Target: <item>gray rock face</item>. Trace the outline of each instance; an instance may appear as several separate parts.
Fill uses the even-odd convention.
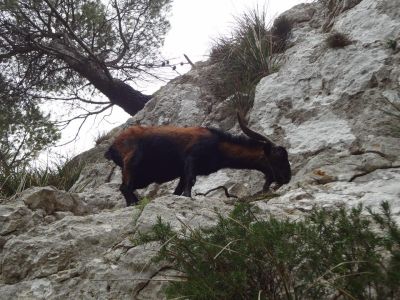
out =
[[[352,8],[339,15],[331,30],[346,33],[354,40],[353,44],[342,49],[329,49],[323,44],[326,34],[317,29],[305,25],[293,31],[294,46],[286,51],[287,60],[278,72],[262,79],[258,86],[254,107],[250,114],[251,125],[267,134],[276,135],[279,142],[287,146],[296,175],[292,183],[312,181],[320,175],[331,177],[330,181],[350,179],[354,175],[371,170],[398,164],[399,154],[399,139],[388,134],[387,123],[391,121],[389,116],[383,113],[380,108],[385,107],[384,97],[392,101],[400,102],[399,83],[400,69],[398,63],[400,56],[386,47],[386,40],[400,35],[400,19],[393,19],[377,10],[377,1],[364,0]],[[362,155],[352,155],[358,152]]]
[[[254,202],[260,209],[260,218],[272,215],[297,219],[310,211],[315,205],[334,209],[338,207],[362,204],[376,209],[384,199],[390,203],[396,218],[400,223],[400,139],[389,128],[394,119],[381,110],[391,110],[384,98],[400,105],[400,52],[387,48],[387,39],[400,39],[400,18],[397,0],[353,0],[349,1],[323,0],[316,2],[299,5],[284,14],[294,22],[293,35],[279,71],[262,79],[257,86],[254,106],[248,116],[250,126],[288,149],[294,176],[290,184],[279,188],[277,197]],[[141,232],[147,232],[160,216],[175,229],[185,226],[213,226],[218,213],[226,215],[233,209],[235,198],[227,198],[221,188],[202,196],[214,188],[224,185],[230,194],[241,197],[253,194],[262,189],[263,175],[256,171],[223,170],[206,177],[199,177],[193,189],[193,199],[171,195],[177,181],[161,185],[154,184],[137,192],[152,201],[144,207],[125,208],[125,202],[118,189],[122,172],[102,157],[110,139],[76,158],[89,162],[80,178],[69,192],[59,191],[51,187],[29,189],[13,199],[0,203],[0,299],[163,299],[163,288],[170,277],[177,273],[164,263],[154,263],[151,259],[159,248],[157,242],[138,246],[132,240]],[[233,133],[240,133],[234,115],[229,108],[228,100],[220,101],[213,96],[209,83],[215,66],[208,63],[199,63],[192,71],[172,81],[158,91],[142,111],[109,134],[110,138],[123,128],[132,124],[153,125],[171,124],[181,126],[214,126]],[[340,49],[329,49],[324,42],[331,31],[347,33],[353,44]]]
[[[1,299],[40,299],[47,296],[53,299],[90,299],[154,299],[162,295],[163,281],[154,280],[177,273],[164,264],[154,264],[151,260],[159,247],[157,243],[135,246],[132,240],[138,232],[144,233],[149,230],[159,216],[172,224],[175,229],[179,229],[184,224],[188,226],[211,226],[216,224],[216,213],[226,214],[232,209],[232,205],[226,204],[219,199],[203,198],[192,199],[183,197],[166,196],[155,199],[141,211],[137,208],[126,208],[102,211],[101,213],[84,216],[69,215],[51,224],[36,225],[23,233],[10,237],[3,247],[0,258],[2,263],[0,289]],[[4,231],[1,236],[6,236],[16,232]],[[9,211],[1,214],[10,216]],[[6,211],[7,207],[1,208]]]
[[[37,210],[43,210],[45,214],[50,215],[57,211],[67,212],[71,212],[75,215],[81,215],[85,214],[88,210],[87,206],[82,200],[81,202],[77,194],[63,192],[56,189],[52,187],[45,187],[43,188],[32,188],[24,191],[20,197],[21,199],[27,207],[34,211]]]
[[[352,182],[345,182],[337,181],[321,185],[303,184],[299,187],[295,189],[291,189],[279,197],[267,201],[260,201],[255,204],[261,209],[261,215],[265,215],[272,214],[279,217],[287,217],[297,219],[316,206],[332,209],[348,206],[350,207],[362,204],[366,207],[370,207],[377,210],[381,201],[387,201],[391,205],[393,214],[396,221],[400,224],[400,207],[399,203],[400,189],[399,181],[400,179],[400,168],[377,170],[364,176],[360,176]]]
[[[182,224],[192,227],[197,227],[202,226],[209,227],[215,225],[217,220],[217,212],[224,215],[231,211],[232,207],[231,205],[226,204],[219,199],[207,197],[197,197],[193,199],[191,198],[180,196],[169,196],[157,197],[157,201],[152,201],[147,205],[138,219],[136,225],[139,232],[144,233],[150,230],[157,220],[158,216],[160,216],[164,219],[169,220],[171,227],[175,230],[179,230],[182,226]]]
[[[28,227],[33,225],[31,220],[32,216],[32,211],[28,209],[25,205],[0,205],[0,235],[3,236],[18,233],[24,231]]]
[[[14,295],[10,299],[19,298],[42,298],[49,292],[53,298],[68,298],[73,295],[77,298],[81,298],[79,287],[80,280],[75,278],[85,278],[90,261],[102,256],[106,249],[110,249],[123,239],[127,235],[132,233],[133,224],[138,215],[137,209],[125,208],[125,209],[106,212],[89,216],[67,216],[51,225],[38,225],[27,232],[11,238],[3,247],[1,259],[2,268],[1,279],[3,283],[0,287],[1,295]],[[70,287],[70,291],[62,289],[65,283]],[[27,289],[20,289],[21,282]]]

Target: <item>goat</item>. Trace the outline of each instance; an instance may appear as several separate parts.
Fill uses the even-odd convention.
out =
[[[133,191],[147,186],[152,183],[162,183],[181,178],[173,194],[191,197],[191,190],[196,180],[196,175],[208,175],[224,168],[243,169],[253,169],[265,173],[265,182],[263,190],[267,192],[274,181],[278,187],[289,182],[291,178],[291,170],[286,149],[276,145],[267,138],[247,127],[238,113],[238,119],[241,130],[249,137],[235,136],[213,128],[195,127],[182,128],[169,126],[151,127],[133,126],[126,129],[118,135],[105,154],[105,158],[113,161],[122,168],[122,182],[120,190],[126,200],[127,206],[134,205],[139,201]]]

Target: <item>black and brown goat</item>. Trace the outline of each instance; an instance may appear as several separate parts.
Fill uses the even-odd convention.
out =
[[[122,182],[120,189],[126,200],[128,206],[136,204],[138,200],[134,193],[135,189],[143,188],[152,183],[162,183],[180,178],[174,194],[191,197],[191,190],[196,180],[196,175],[207,175],[224,168],[243,169],[253,169],[263,172],[266,178],[264,190],[268,190],[273,181],[279,186],[289,182],[291,178],[291,171],[287,152],[284,147],[277,146],[268,139],[260,134],[255,132],[247,127],[238,114],[239,123],[242,130],[249,138],[241,136],[234,136],[216,129],[199,127],[183,128],[166,126],[158,127],[149,127],[133,126],[124,130],[116,139],[105,154],[105,158],[113,160],[122,170]]]

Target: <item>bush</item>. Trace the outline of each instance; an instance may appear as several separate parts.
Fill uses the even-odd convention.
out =
[[[328,47],[331,48],[335,49],[339,48],[343,48],[351,44],[352,42],[346,34],[341,33],[337,32],[333,32],[327,37],[325,41]]]
[[[50,185],[55,187],[58,189],[68,191],[78,179],[84,166],[83,162],[77,162],[67,159],[66,161],[57,163],[51,167],[37,167],[27,168],[23,170],[17,170],[6,177],[2,174],[0,174],[0,195],[4,197],[9,197],[30,187],[37,186],[46,186]]]
[[[257,220],[249,204],[239,204],[228,218],[220,217],[217,226],[207,229],[193,229],[185,225],[179,233],[173,232],[168,224],[163,223],[160,218],[150,233],[139,237],[139,243],[160,240],[161,246],[157,260],[165,260],[173,264],[176,269],[186,274],[185,280],[173,282],[167,287],[166,293],[169,298],[196,299],[397,299],[400,294],[400,230],[392,219],[389,206],[384,202],[381,207],[382,215],[368,210],[371,218],[367,218],[362,215],[363,208],[360,206],[348,212],[344,209],[333,212],[322,209],[315,210],[302,221],[279,220],[273,217],[266,220]],[[380,234],[376,231],[378,225],[381,229]]]
[[[272,27],[268,24],[265,12],[260,12],[257,8],[244,14],[236,20],[237,25],[230,36],[222,37],[217,40],[212,48],[210,55],[211,62],[219,63],[219,71],[216,77],[222,78],[222,85],[219,81],[212,89],[217,98],[224,99],[231,95],[238,93],[245,93],[249,94],[261,78],[277,70],[279,64],[282,58],[278,53],[282,52],[286,46],[286,42],[290,35],[292,25],[290,21],[284,17],[278,18]]]

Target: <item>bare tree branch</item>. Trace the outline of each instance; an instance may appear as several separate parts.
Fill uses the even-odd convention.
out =
[[[62,123],[66,122],[67,125],[76,120],[82,120],[81,123],[78,128],[74,137],[70,140],[62,144],[56,145],[56,147],[61,147],[71,143],[71,142],[75,141],[79,134],[83,126],[90,116],[97,115],[105,111],[113,106],[113,104],[109,104],[111,105],[106,106],[99,110],[95,111],[87,112],[86,114],[82,114],[74,117],[68,120],[59,122],[57,123]]]

